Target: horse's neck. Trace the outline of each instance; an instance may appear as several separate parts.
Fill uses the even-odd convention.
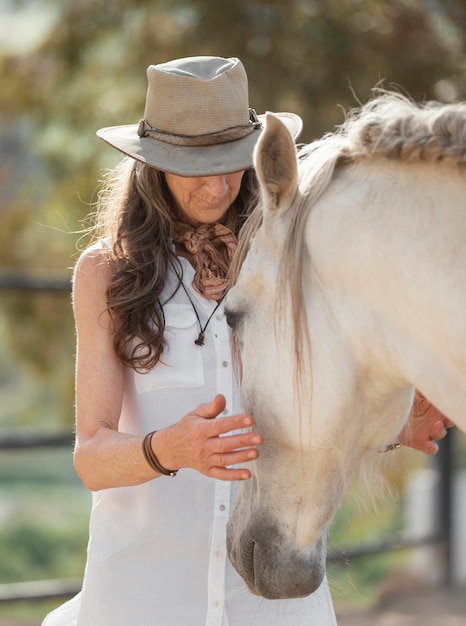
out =
[[[364,164],[342,171],[312,210],[307,239],[311,257],[324,292],[337,293],[349,309],[364,311],[368,317],[362,330],[366,346],[373,338],[375,349],[382,340],[385,368],[391,368],[390,374],[419,388],[454,420],[465,420],[463,410],[466,403],[466,258],[466,214],[465,210],[466,182],[463,175],[442,165],[402,164],[394,160]],[[341,315],[346,315],[343,304]]]

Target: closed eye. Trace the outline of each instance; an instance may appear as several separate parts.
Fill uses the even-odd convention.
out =
[[[225,308],[225,314],[227,323],[234,332],[238,327],[243,317],[243,313],[241,312],[231,310],[227,308],[226,310]]]

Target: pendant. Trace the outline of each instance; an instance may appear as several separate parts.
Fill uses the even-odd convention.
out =
[[[204,341],[205,335],[203,331],[200,331],[198,338],[193,342],[197,345],[202,346],[204,345]]]

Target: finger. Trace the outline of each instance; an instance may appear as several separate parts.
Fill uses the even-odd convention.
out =
[[[435,455],[439,450],[439,445],[432,441],[430,441],[426,443],[424,450],[425,453],[429,455]]]
[[[214,438],[212,438],[210,444],[212,447],[212,454],[222,454],[245,448],[253,447],[263,443],[263,438],[258,432],[251,432],[245,433]]]
[[[228,417],[224,417],[220,420],[213,420],[216,417],[226,408],[226,398],[219,393],[211,402],[199,405],[193,413],[195,415],[212,420],[212,425],[209,436],[216,436],[226,433],[230,431],[249,427],[253,425],[253,421],[252,416],[245,414],[239,414]]]
[[[249,462],[255,460],[259,457],[259,451],[255,447],[242,450],[237,450],[232,452],[216,455],[212,455],[209,459],[211,463],[212,467],[229,467]]]
[[[431,439],[442,439],[446,436],[447,432],[447,431],[444,425],[443,421],[438,421],[433,424],[431,431]]]
[[[207,428],[207,435],[210,437],[216,437],[220,435],[224,435],[232,431],[238,430],[251,427],[254,423],[252,416],[248,414],[238,414],[228,417],[223,417],[220,419],[209,422]]]
[[[226,404],[226,400],[224,396],[218,393],[213,400],[207,403],[199,405],[194,412],[195,414],[205,418],[211,419],[217,417],[225,408]]]
[[[246,480],[251,477],[251,472],[246,468],[230,468],[215,466],[210,468],[207,474],[210,477],[225,481],[237,481]]]

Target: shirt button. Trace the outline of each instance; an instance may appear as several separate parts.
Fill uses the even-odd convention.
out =
[[[222,551],[216,551],[216,556],[220,558],[220,557],[224,556],[223,555]]]
[[[227,361],[223,361],[222,364],[223,367],[225,368],[229,366],[229,362]]]
[[[221,602],[217,600],[213,602],[214,607],[218,608],[219,607],[221,606]]]
[[[226,507],[226,506],[222,504],[219,506],[219,510],[221,511],[225,511]]]
[[[226,408],[222,411],[222,415],[228,415],[229,412],[227,408]]]
[[[215,318],[217,321],[221,321],[223,318],[223,314],[221,313],[217,313],[219,314],[216,314]]]

